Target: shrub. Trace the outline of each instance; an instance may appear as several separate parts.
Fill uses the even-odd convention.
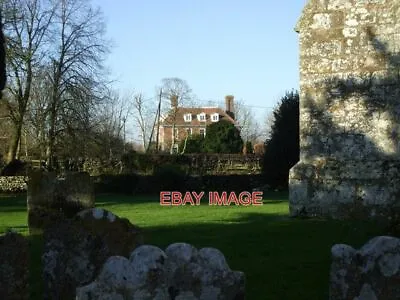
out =
[[[122,174],[120,175],[103,175],[96,177],[95,181],[94,181],[96,193],[105,193],[126,194],[131,194],[135,193],[139,180],[139,176],[132,174]]]
[[[166,164],[157,166],[154,171],[154,175],[157,187],[161,190],[170,191],[174,190],[179,191],[185,189],[185,181],[188,169],[181,165],[177,164],[173,164],[169,163],[171,164]]]
[[[16,159],[14,159],[9,163],[2,169],[1,176],[22,176],[26,175],[27,168],[27,164],[26,163]]]

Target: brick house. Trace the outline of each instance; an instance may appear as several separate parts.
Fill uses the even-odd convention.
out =
[[[179,145],[181,141],[186,139],[186,137],[194,135],[206,135],[206,126],[222,120],[226,120],[237,126],[234,114],[234,97],[230,95],[225,97],[225,110],[218,107],[178,107],[176,99],[171,99],[171,109],[170,113],[162,118],[159,127],[159,135],[160,151],[170,151],[174,153],[179,151]]]

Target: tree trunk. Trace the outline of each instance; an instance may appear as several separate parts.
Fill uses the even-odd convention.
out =
[[[7,162],[9,163],[13,160],[17,158],[18,147],[19,147],[22,129],[22,121],[17,121],[15,125],[13,134],[12,135],[7,158]]]

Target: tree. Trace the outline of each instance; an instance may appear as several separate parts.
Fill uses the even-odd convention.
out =
[[[119,94],[115,91],[112,90],[108,91],[107,100],[99,107],[100,111],[97,116],[97,127],[95,131],[95,142],[101,150],[102,154],[101,157],[110,161],[121,156],[124,151],[125,143],[126,142],[125,135],[126,125],[127,119],[131,112],[133,104],[130,102],[129,98],[121,98]]]
[[[255,119],[254,114],[250,107],[246,106],[242,101],[237,101],[235,104],[234,111],[235,119],[239,125],[241,129],[240,128],[240,133],[242,138],[245,142],[256,143],[260,138],[263,134],[262,130],[260,130],[260,126]]]
[[[183,149],[182,150],[181,154],[190,153],[203,153],[204,151],[204,137],[201,135],[197,134],[186,138],[185,140],[182,140],[179,146],[179,149]]]
[[[105,57],[109,50],[108,43],[104,38],[105,30],[105,23],[101,10],[93,8],[88,0],[52,0],[55,12],[51,35],[52,46],[49,50],[49,63],[50,70],[48,74],[51,84],[51,94],[48,112],[49,121],[48,128],[47,159],[51,168],[56,143],[63,128],[59,128],[60,118],[68,117],[80,110],[88,111],[101,97],[97,95],[95,91],[100,91],[104,83],[103,72],[103,65]]]
[[[145,151],[148,147],[150,142],[150,136],[152,132],[153,126],[152,122],[153,122],[152,118],[150,117],[154,115],[154,110],[152,109],[152,105],[154,108],[154,103],[150,102],[144,99],[143,94],[139,93],[137,94],[133,94],[129,97],[132,98],[132,103],[134,111],[133,114],[135,124],[139,130],[139,137],[140,135],[143,151]]]
[[[164,124],[172,126],[172,132],[175,132],[176,123],[179,107],[191,105],[194,98],[191,89],[186,81],[179,78],[174,77],[170,78],[164,78],[162,81],[162,89],[161,87],[162,95],[162,99],[167,101],[170,105],[164,107],[164,112],[168,117],[164,120]],[[176,137],[173,133],[170,152],[173,153],[176,142]]]
[[[265,144],[266,148],[264,156],[263,168],[263,172],[266,178],[268,184],[274,187],[287,187],[289,171],[299,160],[299,95],[297,91],[290,91],[292,92],[287,92],[278,105],[274,110],[274,121],[271,130],[270,138],[266,140]]]
[[[44,56],[44,51],[43,47],[48,29],[52,21],[53,15],[53,11],[45,0],[6,0],[2,3],[5,18],[4,29],[7,40],[7,62],[9,70],[8,88],[12,96],[9,97],[8,108],[13,125],[13,129],[8,156],[9,162],[18,157],[18,150],[20,143],[22,129],[30,98],[31,88],[35,70],[43,60]]]
[[[3,25],[3,16],[1,8],[0,10],[0,101],[2,98],[2,92],[5,87],[7,74],[6,69],[6,52],[4,36]]]
[[[204,141],[204,148],[205,152],[212,153],[241,153],[243,148],[243,141],[240,135],[240,131],[231,122],[224,120],[220,120],[222,121],[208,125],[206,129],[206,135]]]

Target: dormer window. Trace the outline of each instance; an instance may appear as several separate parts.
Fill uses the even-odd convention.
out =
[[[219,120],[219,114],[217,113],[215,113],[211,115],[211,121],[214,122],[218,122]]]
[[[185,114],[184,117],[184,121],[187,122],[191,122],[192,120],[192,115],[190,114]]]
[[[201,121],[206,121],[206,117],[205,113],[201,113],[199,114],[198,115],[198,120]]]

